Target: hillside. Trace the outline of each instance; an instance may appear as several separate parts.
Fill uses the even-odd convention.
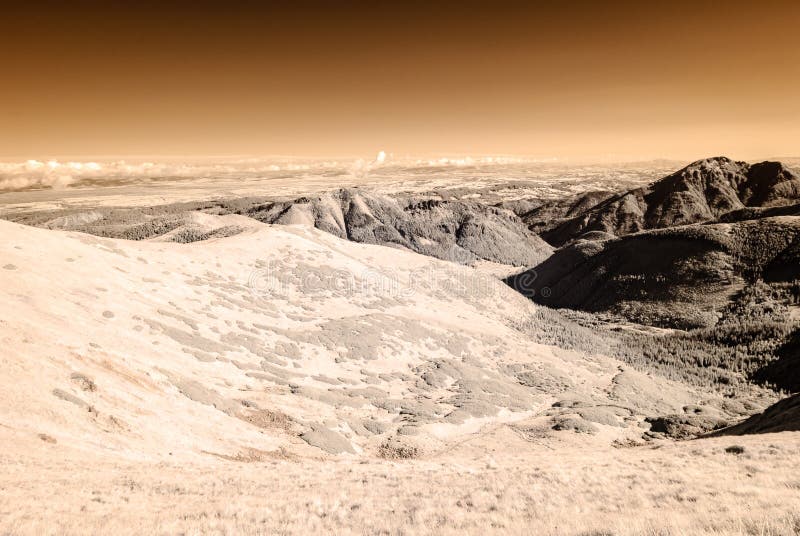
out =
[[[796,394],[779,401],[762,412],[755,415],[738,424],[713,433],[712,436],[766,434],[789,431],[794,432],[800,431],[800,395]]]
[[[727,213],[750,207],[770,208],[800,203],[800,177],[781,162],[764,162],[753,164],[733,161],[722,156],[698,161],[646,187],[638,188],[613,196],[590,207],[542,233],[543,238],[555,246],[560,246],[588,232],[597,231],[621,236],[649,229],[657,229],[695,223],[715,221]],[[542,224],[531,220],[529,224],[534,228]]]
[[[552,247],[533,232],[511,211],[474,202],[442,199],[436,196],[400,195],[387,195],[360,188],[348,188],[285,200],[278,200],[259,197],[244,197],[203,202],[191,202],[131,208],[119,207],[94,208],[90,210],[37,210],[15,213],[9,219],[16,222],[52,229],[74,230],[106,237],[138,240],[158,238],[181,242],[189,242],[238,233],[236,226],[217,226],[204,215],[244,215],[264,223],[289,225],[296,224],[310,225],[341,238],[356,242],[397,247],[442,259],[467,264],[480,260],[521,267],[539,263],[552,253]]]
[[[124,456],[236,456],[255,450],[264,453],[289,452],[301,455],[348,453],[391,456],[436,451],[453,439],[494,422],[520,422],[550,428],[579,429],[608,439],[641,436],[644,419],[700,403],[722,407],[714,396],[635,371],[617,361],[534,344],[517,325],[537,307],[502,284],[471,269],[397,249],[348,243],[326,233],[303,227],[266,226],[247,218],[226,216],[220,223],[242,227],[238,235],[188,244],[110,240],[82,234],[37,229],[1,221],[3,266],[0,270],[0,342],[15,351],[4,356],[3,390],[9,403],[2,408],[3,433],[24,442],[52,438],[61,445],[90,450],[98,448]]]
[[[530,265],[531,261],[540,262],[551,254],[552,248],[523,224],[512,212],[480,203],[411,196],[389,196],[358,189],[340,189],[335,191],[282,202],[277,202],[246,208],[245,214],[262,222],[280,224],[305,223],[339,237],[363,243],[397,246],[441,259],[465,263],[478,259],[509,265],[522,266]]]
[[[496,532],[523,532],[532,512],[571,535],[599,529],[634,535],[650,525],[682,532],[702,521],[714,534],[739,525],[792,527],[789,467],[797,461],[794,437],[736,438],[749,457],[747,466],[725,450],[731,443],[722,438],[675,444],[648,432],[651,423],[678,421],[715,423],[738,421],[745,409],[739,402],[642,372],[609,357],[532,342],[532,333],[571,336],[552,310],[537,316],[538,307],[512,290],[470,268],[397,249],[351,243],[309,227],[266,226],[246,217],[207,217],[206,227],[238,227],[237,235],[191,243],[116,240],[0,222],[0,342],[3,346],[0,419],[2,483],[0,531],[40,533],[39,518],[59,532],[275,532],[313,528],[326,533],[391,527],[456,534],[493,524]],[[742,499],[764,501],[758,515],[708,516],[710,505],[733,504]],[[744,493],[733,486],[758,466]],[[576,497],[590,505],[578,515],[573,511]],[[642,517],[642,504],[657,514]],[[668,482],[662,476],[681,467]],[[592,500],[602,490],[603,504]]]
[[[796,434],[737,437],[734,451],[729,437],[677,443],[669,437],[693,437],[748,417],[776,397],[714,388],[699,369],[646,360],[628,340],[577,325],[558,312],[538,306],[494,278],[472,268],[393,247],[354,243],[307,225],[265,225],[248,216],[211,214],[235,209],[201,202],[164,228],[147,223],[166,216],[155,209],[127,209],[110,217],[84,210],[67,215],[37,214],[48,227],[90,226],[99,235],[160,228],[149,240],[129,241],[0,221],[0,339],[4,403],[0,409],[1,531],[12,533],[163,533],[363,532],[400,531],[452,534],[478,531],[525,532],[532,515],[567,534],[605,532],[634,535],[653,528],[685,533],[703,523],[709,534],[727,533],[740,526],[785,531],[794,526],[791,466],[797,464]],[[744,500],[759,504],[758,513],[707,515]],[[767,254],[758,266],[783,266]],[[730,235],[708,239],[729,248]],[[576,499],[588,506],[576,515]],[[730,236],[758,236],[741,230]],[[620,344],[636,355],[621,355]]]
[[[543,263],[508,280],[511,286],[540,303],[560,308],[578,309],[593,312],[611,312],[645,324],[684,328],[714,325],[745,289],[761,280],[771,285],[788,300],[796,300],[796,281],[800,276],[800,217],[777,217],[735,223],[686,226],[636,233],[620,238],[601,240],[579,240],[559,250]]]
[[[504,202],[498,206],[514,211],[531,230],[539,234],[553,230],[571,219],[581,215],[617,194],[613,191],[605,190],[597,190],[557,199],[543,201],[526,199]]]

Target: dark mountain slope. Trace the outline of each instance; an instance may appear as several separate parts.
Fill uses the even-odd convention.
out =
[[[718,157],[695,162],[673,174],[643,188],[634,189],[612,197],[542,233],[543,238],[553,245],[560,246],[590,231],[600,231],[620,236],[648,229],[656,229],[701,222],[715,221],[727,213],[750,207],[768,208],[800,203],[800,178],[791,170],[779,162],[764,162],[752,165],[722,157]],[[537,227],[536,222],[530,222],[533,228]]]
[[[800,217],[779,217],[728,224],[693,225],[643,232],[608,240],[579,240],[558,250],[542,264],[507,280],[509,284],[538,302],[550,306],[596,312],[611,312],[645,324],[684,328],[714,325],[722,311],[742,289],[762,279],[774,284],[791,284],[800,274]]]
[[[606,200],[616,195],[614,192],[605,190],[592,191],[561,199],[546,201],[530,200],[526,199],[503,202],[498,206],[511,210],[521,218],[528,226],[532,230],[537,233],[547,232],[557,227],[568,220],[584,213]]]
[[[775,353],[776,359],[756,371],[753,378],[756,382],[772,385],[779,389],[791,392],[800,392],[800,329],[796,329],[787,340]]]
[[[752,416],[739,424],[715,432],[710,436],[739,435],[762,433],[772,433],[788,431],[800,431],[800,395],[796,394],[780,401],[769,407],[763,412]]]

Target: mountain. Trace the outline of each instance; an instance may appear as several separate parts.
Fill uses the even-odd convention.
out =
[[[739,361],[694,354],[696,343],[688,338],[669,345],[663,330],[607,322],[585,313],[565,313],[537,305],[481,270],[415,253],[413,247],[457,261],[514,255],[526,263],[529,231],[508,211],[416,196],[389,200],[357,189],[282,201],[248,198],[123,209],[84,206],[65,212],[38,206],[23,218],[43,229],[0,220],[0,392],[0,480],[3,484],[0,533],[287,533],[471,532],[529,533],[532,521],[567,534],[697,533],[697,526],[717,535],[733,531],[793,533],[797,519],[792,514],[798,459],[796,434],[673,441],[668,438],[698,437],[764,409],[776,397],[765,389],[739,385]],[[686,304],[702,307],[717,298],[724,314],[755,318],[729,309],[753,302],[765,311],[775,303],[757,295],[794,289],[798,260],[793,216],[775,215],[760,221],[681,227],[616,238],[598,233],[558,250],[555,259],[571,254],[573,269],[597,256],[623,291],[627,269],[685,275]],[[759,350],[763,324],[733,325],[728,334]],[[797,345],[789,341],[765,381],[785,374]],[[777,405],[777,428],[769,411],[765,431],[787,429],[795,409]],[[760,504],[756,512],[709,518],[708,512],[739,512],[743,500]],[[657,278],[632,300],[646,301],[659,285]],[[603,275],[585,271],[571,283]],[[639,244],[652,260],[634,258]],[[677,276],[664,292],[681,288]],[[737,360],[750,358],[735,348]]]
[[[80,231],[105,237],[137,240],[154,239],[189,242],[238,233],[236,226],[216,226],[205,215],[244,215],[264,223],[288,225],[302,224],[312,226],[338,237],[356,242],[399,247],[436,258],[465,264],[480,260],[521,267],[538,264],[552,253],[553,248],[527,227],[512,211],[475,202],[443,199],[432,196],[402,195],[385,195],[358,188],[348,188],[287,200],[247,197],[204,202],[179,203],[147,207],[123,208],[97,208],[90,210],[38,210],[14,214],[10,219],[15,222],[52,229]]]
[[[296,456],[365,455],[401,458],[442,449],[488,425],[535,427],[537,440],[583,432],[603,442],[641,438],[648,418],[678,413],[696,403],[723,408],[722,397],[639,371],[601,354],[589,356],[534,342],[520,326],[538,307],[495,279],[482,277],[477,270],[398,249],[348,242],[310,227],[268,226],[243,217],[223,216],[217,224],[242,227],[237,235],[188,244],[105,239],[89,235],[41,229],[0,221],[0,340],[5,348],[0,386],[6,401],[0,409],[4,442],[25,445],[57,444],[56,448],[147,460],[196,460],[215,456],[276,458]],[[417,277],[422,270],[432,270],[435,277]],[[540,320],[533,329],[548,330]]]
[[[539,234],[550,231],[569,220],[586,212],[601,203],[616,195],[616,193],[608,190],[597,190],[579,194],[562,199],[543,201],[523,199],[503,202],[499,206],[511,210],[520,217],[531,230]]]
[[[558,308],[578,309],[591,312],[611,312],[644,324],[686,328],[714,325],[743,290],[761,280],[776,287],[776,292],[794,292],[795,281],[800,279],[800,217],[784,216],[732,223],[683,226],[642,232],[605,240],[577,240],[558,250],[544,262],[507,280],[511,286],[539,303]]]
[[[416,196],[388,196],[352,187],[281,202],[273,202],[247,208],[243,213],[265,223],[290,224],[308,224],[339,237],[358,242],[402,247],[425,255],[464,263],[480,259],[508,265],[527,266],[545,259],[552,253],[552,247],[527,228],[511,211],[478,203]]]
[[[542,237],[555,246],[560,246],[590,231],[599,231],[621,236],[649,229],[656,229],[702,222],[715,221],[727,213],[750,207],[779,207],[800,202],[800,177],[780,162],[764,162],[753,164],[733,161],[723,156],[698,161],[646,187],[634,189],[611,197],[569,218],[553,228],[544,230]],[[535,229],[541,225],[538,221],[549,219],[547,212],[543,218],[529,218],[528,224]]]

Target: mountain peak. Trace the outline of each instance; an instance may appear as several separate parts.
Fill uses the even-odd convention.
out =
[[[637,188],[613,197],[571,218],[542,236],[555,246],[560,246],[590,231],[600,231],[620,236],[644,230],[696,223],[716,221],[724,214],[748,207],[771,207],[789,205],[800,202],[800,177],[781,162],[763,162],[752,165],[723,156],[715,156],[696,161],[644,188]]]

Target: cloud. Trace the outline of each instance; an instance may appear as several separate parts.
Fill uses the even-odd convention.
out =
[[[82,161],[30,160],[19,162],[0,162],[0,192],[34,189],[48,189],[113,186],[141,184],[151,184],[161,181],[176,181],[198,179],[214,180],[265,179],[295,175],[299,177],[326,176],[338,176],[360,178],[378,174],[396,177],[430,172],[431,168],[452,168],[485,167],[496,170],[504,166],[514,166],[543,162],[502,156],[475,156],[445,157],[434,159],[396,158],[393,154],[380,150],[372,160],[325,160],[282,157],[283,158],[207,159],[176,161]]]
[[[128,162],[123,160],[103,162],[90,162],[47,160],[49,161],[30,160],[23,162],[0,162],[0,191],[76,187],[84,185],[109,186],[124,184],[149,183],[159,180],[189,179],[203,177],[256,177],[279,173],[303,171],[326,165],[325,163],[291,160],[270,161],[249,159],[214,162],[201,161],[167,162]]]

